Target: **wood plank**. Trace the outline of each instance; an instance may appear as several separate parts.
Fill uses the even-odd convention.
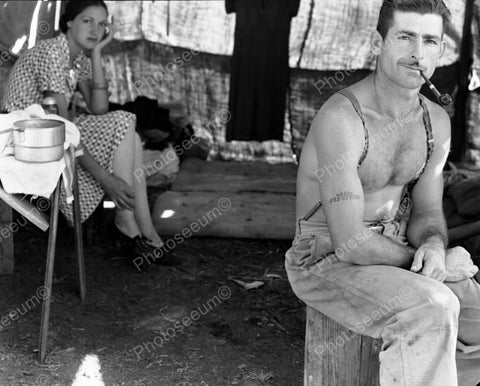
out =
[[[180,192],[187,191],[216,191],[239,192],[243,191],[258,192],[264,192],[287,193],[295,194],[296,188],[296,179],[297,167],[292,164],[283,164],[273,165],[261,162],[238,162],[206,161],[195,158],[187,158],[180,166],[180,172],[172,185],[171,190]]]
[[[49,221],[48,217],[39,211],[36,206],[27,201],[23,200],[12,194],[8,194],[0,187],[0,200],[2,200],[6,203],[12,208],[17,211],[35,225],[43,231],[47,230],[49,226]]]
[[[307,305],[305,349],[305,361],[304,386],[354,385],[359,386],[379,386],[379,360],[378,356],[381,346],[381,341],[357,334],[345,328]]]
[[[12,220],[12,210],[10,206],[1,200],[0,201],[0,222],[3,223],[10,223]]]
[[[0,200],[0,234],[1,237],[0,242],[0,275],[5,274],[12,274],[14,270],[14,243],[13,234],[11,234],[10,227],[12,224],[12,210],[10,206]],[[8,229],[8,237],[4,237],[4,235],[1,230]]]
[[[43,299],[42,305],[41,320],[38,357],[40,363],[44,363],[46,356],[48,334],[50,313],[51,300],[53,281],[54,265],[56,249],[56,245],[58,225],[59,200],[61,179],[59,179],[53,197],[50,221],[49,225],[50,229],[48,241],[46,265],[45,272],[44,287],[47,291]]]
[[[82,231],[81,215],[80,202],[78,180],[78,166],[74,165],[73,184],[73,190],[74,200],[73,204],[74,214],[74,224],[75,240],[77,259],[78,281],[78,286],[80,299],[83,304],[86,294],[86,278],[84,258],[83,229]]]
[[[295,196],[291,194],[220,192],[179,192],[169,191],[158,196],[155,203],[152,217],[157,230],[160,234],[173,235],[189,228],[194,236],[203,236],[264,239],[293,239],[295,230]],[[168,217],[168,211],[172,211],[172,215]]]

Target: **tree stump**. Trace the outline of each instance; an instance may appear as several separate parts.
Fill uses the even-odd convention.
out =
[[[11,230],[12,222],[12,210],[10,206],[1,200],[0,201],[0,274],[12,274],[14,269],[14,248],[13,235]]]
[[[379,386],[379,361],[378,356],[381,346],[381,340],[357,334],[345,328],[307,305],[306,320],[305,359],[304,386]]]

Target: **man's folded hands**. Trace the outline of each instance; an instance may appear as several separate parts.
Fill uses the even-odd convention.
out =
[[[462,247],[457,246],[453,248],[447,249],[446,254],[446,275],[445,282],[455,282],[471,278],[478,272],[479,268],[475,266],[470,256],[472,255]]]

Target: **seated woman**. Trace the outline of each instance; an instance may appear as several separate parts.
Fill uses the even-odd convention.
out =
[[[128,241],[132,249],[132,258],[149,254],[157,256],[155,249],[163,247],[163,242],[154,227],[148,205],[145,176],[134,177],[134,171],[142,167],[142,145],[139,137],[135,132],[135,115],[124,111],[108,112],[108,89],[101,60],[102,49],[113,39],[113,27],[107,20],[107,7],[103,1],[68,1],[61,22],[62,33],[56,37],[42,41],[22,55],[11,70],[6,86],[2,106],[8,111],[23,109],[32,104],[40,104],[46,95],[56,99],[60,116],[69,119],[68,107],[77,85],[93,115],[81,115],[72,119],[80,130],[84,154],[79,159],[80,166],[78,173],[82,222],[89,217],[101,201],[105,193],[114,201],[117,209],[115,216],[115,230],[119,237]],[[155,262],[161,264],[176,264],[180,262],[172,255],[162,254]],[[62,198],[61,210],[72,224],[72,206],[67,206]],[[89,51],[89,59],[85,53]]]

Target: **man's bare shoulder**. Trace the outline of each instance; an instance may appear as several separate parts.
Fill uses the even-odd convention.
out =
[[[357,131],[357,125],[362,124],[350,101],[344,96],[340,94],[333,94],[322,106],[313,119],[310,130],[314,130],[321,133],[323,135],[333,136],[342,135],[351,135]]]
[[[317,151],[317,154],[321,154],[324,162],[333,162],[338,159],[339,154],[346,154],[352,162],[358,161],[362,154],[364,141],[364,133],[361,120],[355,111],[350,101],[344,95],[336,94],[329,98],[318,112],[312,122],[308,136],[307,141],[312,143]]]

